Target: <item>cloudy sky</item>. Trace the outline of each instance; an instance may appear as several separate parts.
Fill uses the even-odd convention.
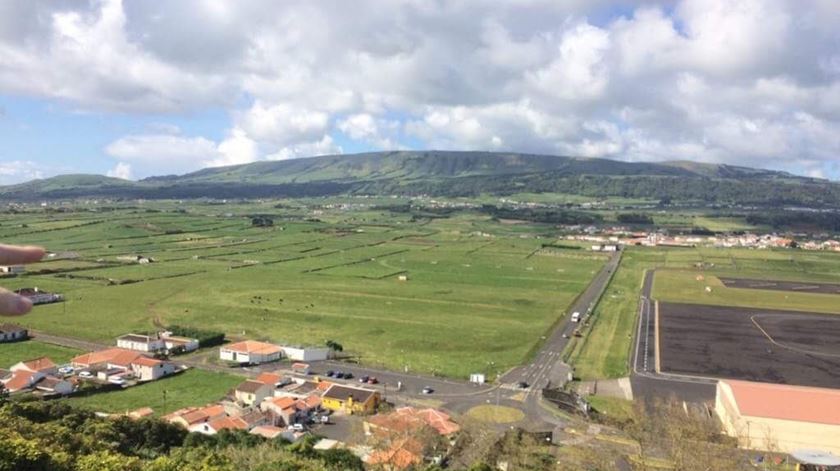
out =
[[[384,149],[456,149],[516,151],[648,161],[685,159],[782,169],[800,174],[840,179],[840,8],[835,0],[689,0],[678,1],[498,0],[314,0],[69,1],[3,0],[0,4],[0,185],[63,173],[99,173],[126,178],[187,172],[207,166]]]

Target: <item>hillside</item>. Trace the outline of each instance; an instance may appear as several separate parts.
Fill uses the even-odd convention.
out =
[[[509,153],[434,151],[400,151],[326,156],[280,161],[274,161],[205,169],[183,175],[153,177],[137,182],[92,175],[67,175],[0,188],[0,198],[8,200],[32,200],[42,198],[106,197],[118,198],[269,197],[295,197],[346,194],[425,194],[447,196],[501,195],[524,191],[569,193],[597,197],[611,196],[702,201],[711,204],[741,203],[765,206],[796,205],[820,207],[840,207],[840,184],[780,172],[727,165],[705,164],[681,161],[657,163],[637,163],[600,159]]]

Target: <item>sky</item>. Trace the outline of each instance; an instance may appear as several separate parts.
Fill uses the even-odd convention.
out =
[[[190,172],[205,167],[363,151],[419,149],[510,151],[642,161],[688,160],[776,169],[821,178],[840,179],[840,7],[836,0],[567,0],[282,0],[80,1],[4,0],[0,3],[0,186],[65,173],[96,173],[131,179]]]

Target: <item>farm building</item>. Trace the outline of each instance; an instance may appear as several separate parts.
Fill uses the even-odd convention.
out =
[[[28,330],[16,324],[7,323],[0,325],[0,343],[4,342],[8,342],[22,340],[28,338]]]
[[[15,291],[16,294],[23,296],[29,299],[36,305],[53,303],[63,301],[63,296],[59,294],[51,293],[40,290],[37,286],[33,288],[23,288]]]
[[[789,453],[802,448],[816,449],[837,454],[840,450],[840,390],[731,380],[718,381],[715,409],[727,434],[738,439],[740,446],[751,449],[779,451]]]
[[[337,384],[332,384],[322,396],[322,404],[324,408],[334,411],[339,411],[354,414],[362,413],[367,414],[375,412],[380,400],[380,396],[378,392],[373,390],[346,386]]]
[[[228,345],[220,348],[220,359],[233,362],[257,364],[279,360],[282,353],[281,347],[268,343],[250,340],[246,340]]]
[[[22,265],[8,265],[4,266],[0,266],[0,274],[6,274],[15,275],[25,273],[25,267]]]
[[[290,359],[296,361],[318,361],[327,359],[330,351],[327,347],[296,347],[284,346],[282,349],[285,356]]]
[[[165,348],[164,340],[156,336],[137,334],[127,334],[117,338],[117,346],[125,349],[146,352],[156,352]]]

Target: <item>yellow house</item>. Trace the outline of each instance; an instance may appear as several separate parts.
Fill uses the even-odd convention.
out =
[[[322,397],[322,406],[327,409],[338,412],[344,412],[352,414],[370,414],[375,412],[380,400],[380,396],[379,392],[373,390],[346,386],[337,384],[332,384],[326,391]]]

